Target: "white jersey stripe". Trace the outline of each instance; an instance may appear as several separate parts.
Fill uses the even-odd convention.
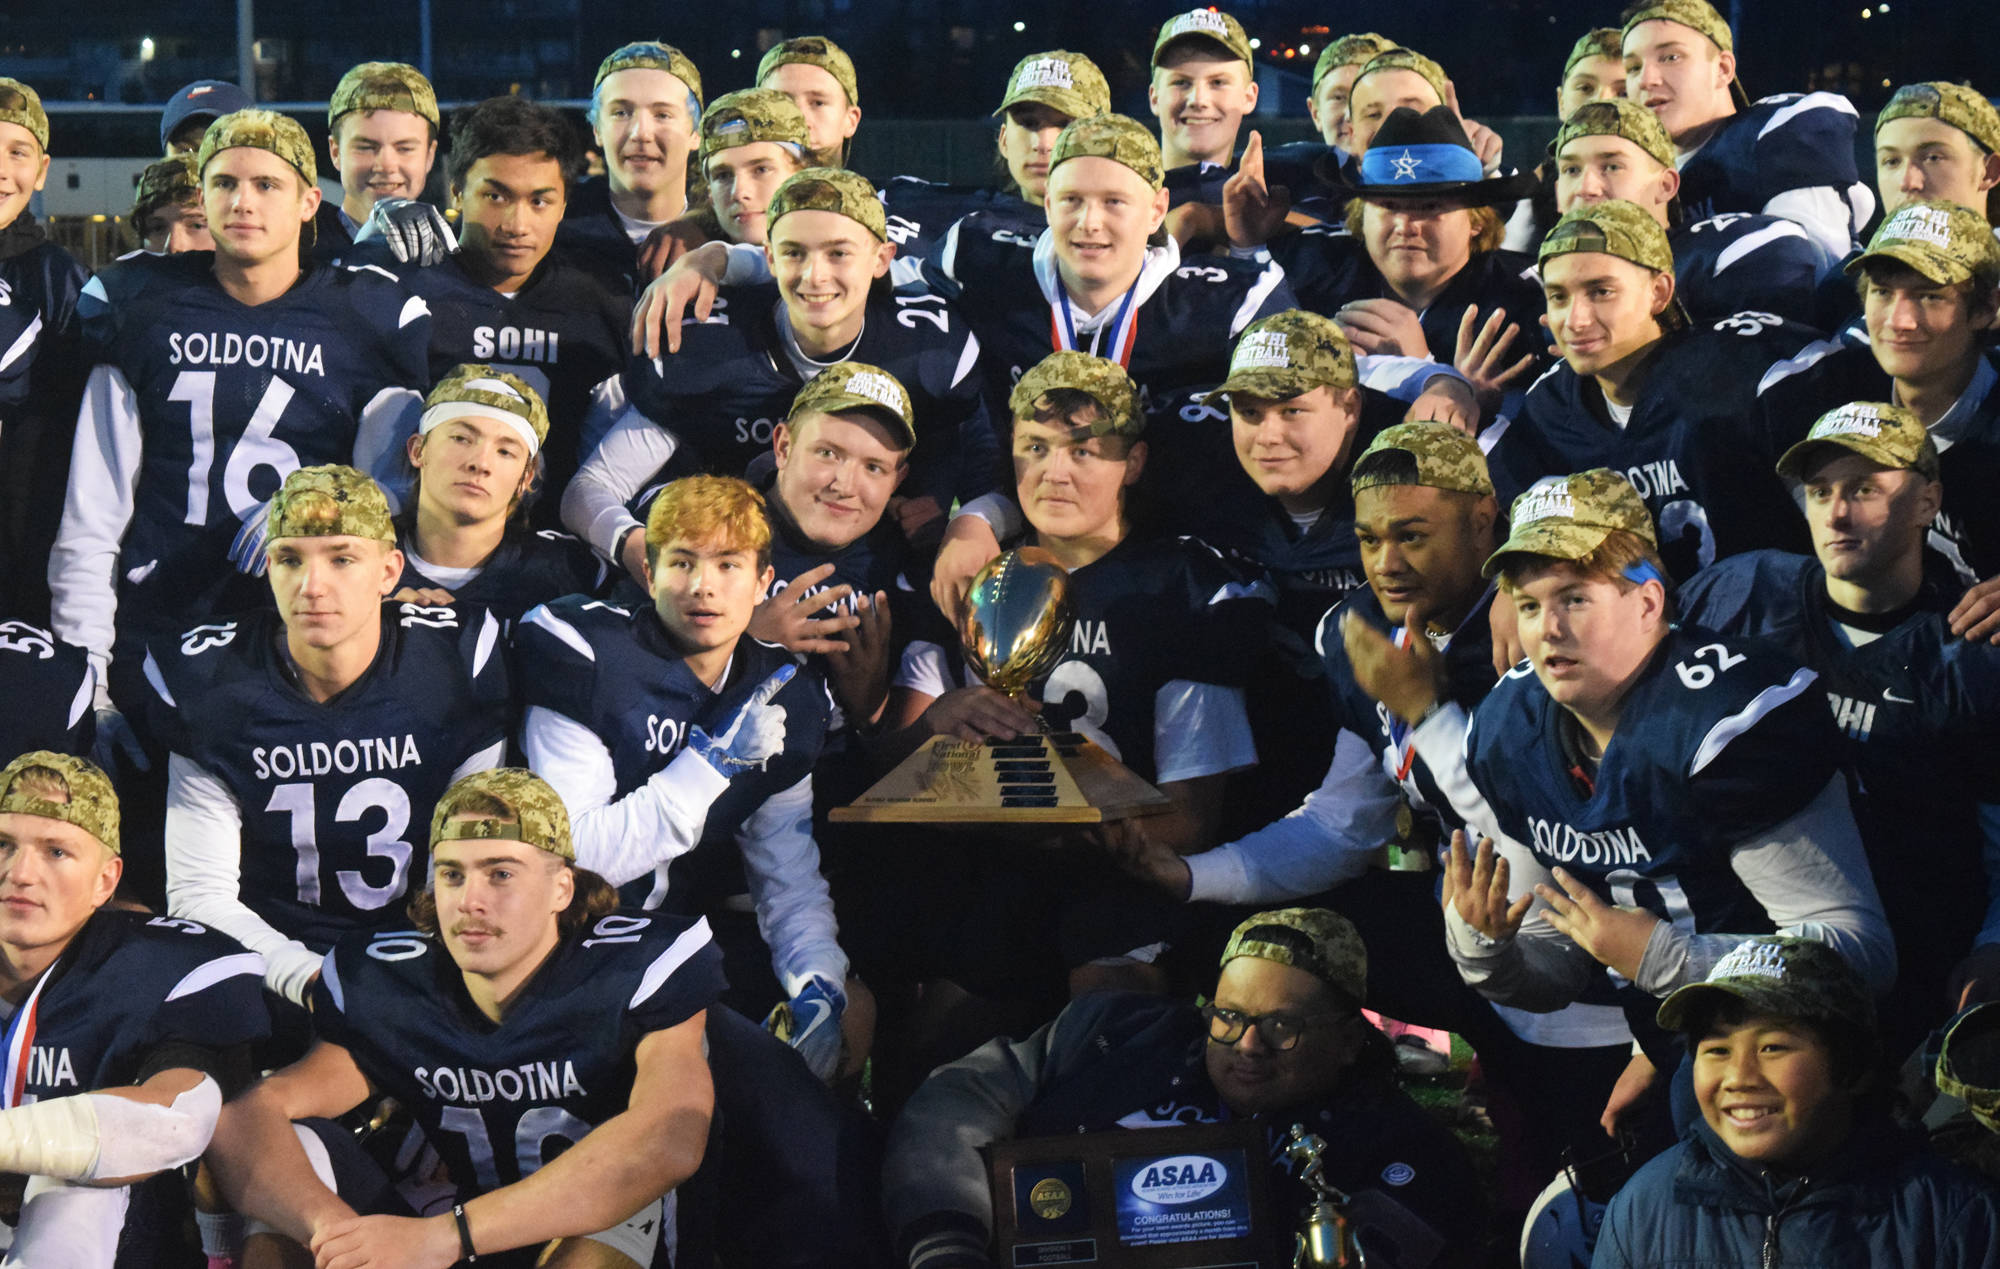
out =
[[[229,978],[249,975],[262,979],[266,966],[262,956],[253,952],[242,952],[217,958],[200,965],[183,977],[165,997],[168,1002],[190,996]]]
[[[711,930],[704,916],[688,928],[647,968],[637,989],[628,1004],[627,1008],[635,1008],[655,994],[668,978],[694,955],[712,942]]]

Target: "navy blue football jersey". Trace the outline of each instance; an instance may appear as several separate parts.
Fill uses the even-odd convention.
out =
[[[321,1039],[345,1049],[376,1091],[410,1110],[463,1198],[491,1191],[531,1175],[598,1125],[627,1108],[633,1088],[636,1049],[647,1035],[691,1020],[715,1002],[723,987],[721,959],[705,921],[621,910],[560,942],[494,1023],[472,1003],[456,963],[437,939],[410,930],[355,933],[330,950],[313,993],[314,1022]]]
[[[0,230],[0,610],[35,622],[47,619],[46,561],[60,521],[61,500],[48,492],[65,488],[79,397],[89,368],[76,309],[89,272],[64,250],[45,241],[43,228],[25,213]]]
[[[605,276],[622,281],[629,292],[636,293],[641,285],[637,270],[638,250],[613,208],[607,179],[599,177],[579,181],[571,188],[563,218],[557,228],[556,247],[583,259]]]
[[[1314,214],[1323,220],[1335,220],[1344,216],[1346,200],[1337,187],[1326,182],[1325,173],[1338,171],[1342,152],[1317,140],[1301,140],[1264,147],[1265,180],[1270,187],[1284,187],[1294,208]],[[1168,169],[1164,178],[1172,207],[1192,202],[1221,205],[1225,183],[1236,173],[1240,155],[1227,164],[1200,162]]]
[[[1824,570],[1813,557],[1765,550],[1731,558],[1697,574],[1678,594],[1684,619],[1730,635],[1764,639],[1817,672],[1850,776],[1850,798],[1899,954],[1899,979],[1928,1003],[1955,963],[1968,952],[1985,919],[1989,886],[1982,858],[1979,804],[2000,799],[2000,648],[1952,637],[1946,617],[1957,596],[1956,586],[1926,586],[1902,620],[1872,641],[1857,645],[1840,631],[1826,594]]]
[[[1832,92],[1767,96],[1737,113],[1680,165],[1680,199],[1685,215],[1691,223],[1728,212],[1761,212],[1771,199],[1787,191],[1825,186],[1838,190],[1843,197],[1858,180],[1854,135],[1858,114],[1846,98]]]
[[[1929,535],[1929,546],[1946,559],[1965,586],[2000,573],[2000,505],[1985,494],[2000,485],[2000,387],[1989,387],[1983,399],[1967,406],[1965,415],[1947,427],[1934,424],[1944,498]],[[1837,338],[1814,345],[1772,371],[1760,386],[1759,407],[1780,432],[1802,436],[1825,412],[1855,401],[1892,401],[1895,385],[1866,345],[1853,345]],[[2000,372],[2000,352],[1984,354],[1993,372]]]
[[[399,263],[371,243],[346,252],[347,263],[381,263],[425,301],[430,311],[429,378],[436,382],[461,363],[485,363],[522,377],[545,399],[551,427],[541,450],[543,470],[532,508],[539,527],[558,527],[556,511],[563,491],[583,457],[583,423],[601,386],[614,382],[629,358],[630,295],[619,280],[569,258],[559,249],[551,252],[519,291],[507,296],[469,276],[457,254],[428,269]]]
[[[897,245],[899,258],[918,262],[935,254],[951,225],[965,216],[977,214],[984,225],[1007,229],[1031,241],[1048,226],[1044,205],[1021,198],[1017,190],[970,189],[908,176],[894,176],[879,189],[886,209],[886,224],[889,240]]]
[[[427,876],[431,810],[463,762],[505,743],[512,719],[509,667],[499,618],[478,608],[387,603],[382,606],[380,650],[361,679],[331,701],[315,702],[293,678],[279,614],[267,611],[206,624],[151,644],[145,675],[153,687],[150,724],[166,749],[198,763],[230,789],[241,809],[241,901],[280,933],[320,952],[350,929],[382,922]]]
[[[1674,254],[1676,293],[1696,324],[1712,323],[1742,312],[1769,313],[1799,325],[1816,325],[1820,305],[1819,280],[1834,265],[1826,251],[1792,220],[1744,212],[1727,212],[1669,230],[1669,240]]]
[[[699,470],[743,477],[757,484],[773,465],[772,436],[807,377],[793,359],[789,321],[775,284],[722,288],[708,321],[686,324],[679,353],[632,360],[624,380],[631,405],[678,438]],[[908,289],[869,300],[863,332],[843,358],[877,366],[894,375],[908,393],[915,421],[916,445],[909,455],[910,473],[900,491],[907,496],[930,495],[945,507],[955,498],[972,498],[992,489],[996,463],[995,429],[988,419],[979,368],[980,344],[955,306],[929,291]]]
[[[1672,576],[1682,580],[1717,559],[1751,549],[1799,547],[1806,540],[1803,520],[1774,467],[1780,455],[1810,427],[1810,418],[1794,428],[1779,426],[1757,408],[1757,388],[1768,370],[1812,342],[1812,334],[1768,314],[1748,313],[1665,337],[1651,355],[1629,422],[1622,428],[1609,421],[1596,380],[1578,375],[1561,361],[1530,387],[1522,410],[1487,452],[1489,468],[1503,508],[1537,480],[1605,466],[1624,475],[1644,498],[1657,526],[1662,558]]]
[[[1237,335],[1254,320],[1298,306],[1281,268],[1208,255],[1177,264],[1178,250],[1170,245],[1168,257],[1151,256],[1138,283],[1136,327],[1126,365],[1144,400],[1199,386],[1212,387],[1227,378],[1229,358]],[[955,226],[935,262],[925,262],[924,278],[952,301],[980,339],[992,419],[1004,430],[1011,415],[1006,401],[1020,375],[1059,348],[1057,315],[1037,276],[1054,261],[1037,262],[1044,249],[1009,228],[981,225],[976,216]],[[1108,318],[1096,336],[1078,335],[1077,349],[1115,359]]]
[[[570,594],[597,595],[608,585],[609,566],[577,538],[552,530],[510,530],[472,578],[455,582],[434,577],[425,571],[427,565],[414,552],[413,536],[406,521],[398,525],[399,546],[405,552],[405,566],[395,590],[436,588],[449,592],[457,604],[484,608],[509,623],[537,605]]]
[[[356,234],[360,228],[345,212],[340,200],[329,198],[322,201],[314,216],[310,254],[314,263],[324,265],[334,264],[351,249]]]
[[[1466,739],[1468,773],[1507,836],[1525,845],[1545,867],[1561,866],[1609,904],[1642,907],[1687,933],[1758,932],[1773,928],[1762,907],[1730,867],[1734,845],[1797,814],[1824,790],[1839,769],[1838,741],[1812,672],[1761,644],[1689,626],[1672,629],[1625,697],[1620,725],[1588,787],[1573,772],[1560,729],[1574,724],[1525,662],[1504,676],[1473,715]]]
[[[45,629],[19,621],[0,621],[0,699],[9,703],[0,716],[0,750],[11,757],[38,749],[88,756],[95,737],[94,700],[96,676],[83,649],[61,641]]]
[[[1468,306],[1477,306],[1482,324],[1498,306],[1520,330],[1508,351],[1513,360],[1537,350],[1544,366],[1551,355],[1540,319],[1547,309],[1531,256],[1498,249],[1475,255],[1418,316],[1431,358],[1447,366],[1454,362],[1460,325]],[[1362,240],[1332,226],[1309,226],[1297,233],[1282,236],[1269,244],[1273,258],[1283,266],[1302,308],[1331,316],[1350,301],[1395,297],[1370,257]]]
[[[651,605],[626,607],[574,595],[533,610],[515,627],[524,705],[545,707],[590,729],[609,750],[615,774],[615,798],[625,796],[685,749],[690,727],[699,724],[711,735],[781,666],[796,663],[783,648],[741,637],[720,691],[709,688],[689,669]],[[786,711],[784,749],[760,771],[735,776],[710,808],[700,846],[672,862],[668,894],[678,910],[689,911],[719,895],[714,887],[736,885],[719,894],[740,893],[732,836],[765,800],[809,777],[823,746],[831,706],[826,687],[816,672],[800,671],[772,700]],[[650,876],[626,887],[628,902],[642,902],[654,885]]]
[[[35,989],[22,1102],[132,1085],[168,1068],[189,1067],[222,1079],[228,1074],[217,1058],[225,1051],[264,1039],[270,1027],[263,996],[264,960],[225,936],[193,921],[104,907],[87,920]],[[19,1006],[0,1004],[10,1024]]]
[[[421,390],[429,380],[424,353],[430,321],[424,302],[391,275],[378,269],[310,268],[284,296],[253,307],[231,298],[213,276],[211,252],[167,256],[134,253],[91,280],[78,307],[98,359],[120,372],[134,394],[139,445],[132,517],[121,541],[117,567],[120,628],[170,629],[210,617],[231,599],[245,607],[269,601],[261,584],[240,582],[226,555],[243,518],[260,509],[294,469],[317,464],[353,463],[363,414],[388,389]],[[72,491],[72,502],[93,493],[86,489]]]

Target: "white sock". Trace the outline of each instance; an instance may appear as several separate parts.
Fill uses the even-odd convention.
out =
[[[197,1211],[195,1215],[203,1253],[211,1258],[228,1259],[239,1256],[244,1233],[244,1218],[236,1212],[216,1213]]]

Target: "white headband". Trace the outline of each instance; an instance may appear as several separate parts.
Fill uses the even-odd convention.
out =
[[[454,418],[477,417],[506,425],[516,432],[527,445],[531,456],[539,452],[540,442],[526,417],[501,408],[476,401],[453,400],[442,402],[426,409],[420,417],[418,435],[425,435],[442,423]],[[470,380],[461,386],[470,389],[478,389],[527,403],[516,390],[501,380],[482,378]]]

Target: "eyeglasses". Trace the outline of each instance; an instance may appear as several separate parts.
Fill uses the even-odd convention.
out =
[[[1255,1027],[1262,1041],[1275,1051],[1287,1051],[1295,1047],[1306,1030],[1312,1025],[1338,1016],[1331,1014],[1302,1014],[1286,1011],[1278,1011],[1257,1015],[1252,1015],[1208,1004],[1201,1009],[1202,1016],[1207,1020],[1209,1041],[1230,1047],[1241,1041],[1250,1028]]]

